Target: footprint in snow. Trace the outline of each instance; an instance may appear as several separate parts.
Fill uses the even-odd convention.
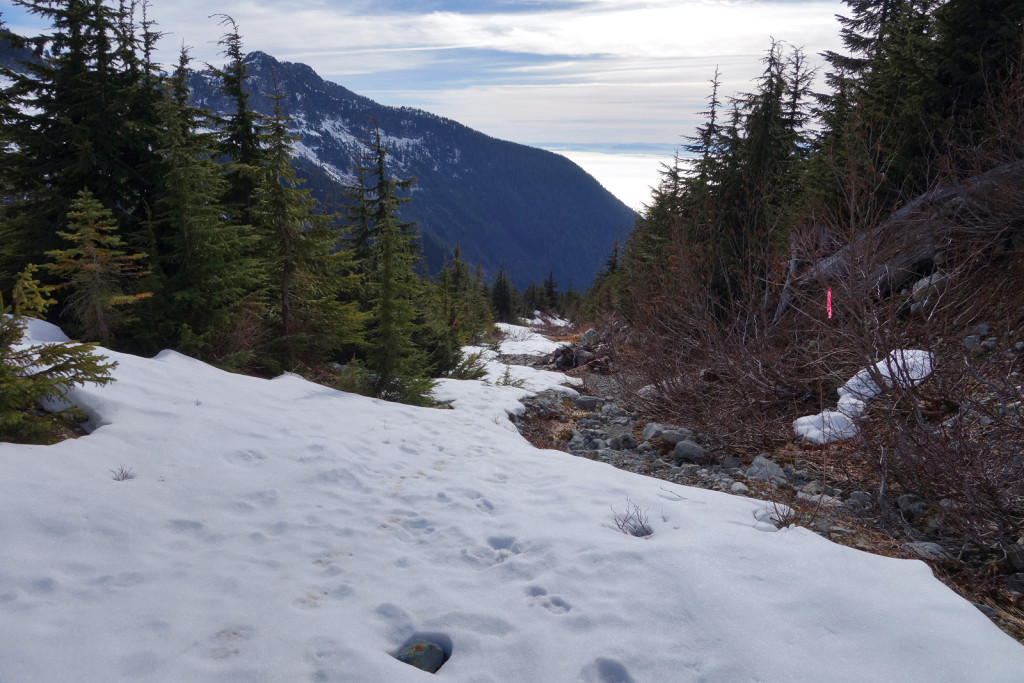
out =
[[[539,586],[532,586],[527,591],[531,604],[540,606],[553,614],[564,614],[569,612],[572,608],[568,602],[559,596],[549,595],[547,590]]]

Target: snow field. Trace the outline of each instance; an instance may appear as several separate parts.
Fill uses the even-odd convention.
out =
[[[803,528],[777,529],[763,521],[763,502],[672,485],[555,451],[535,450],[501,416],[525,390],[444,380],[438,392],[455,401],[452,411],[403,406],[337,392],[289,375],[268,381],[225,373],[171,351],[149,360],[105,351],[118,365],[115,384],[77,389],[71,398],[90,413],[93,434],[46,448],[0,443],[0,681],[313,681],[606,682],[854,680],[919,681],[1020,681],[1024,649],[934,578],[924,563],[873,556],[832,543]],[[391,655],[413,634],[433,636],[449,647],[452,656],[435,677],[396,661]],[[626,497],[647,511],[654,535],[642,540],[616,530],[613,513],[625,511]],[[130,466],[135,478],[117,483],[109,470]],[[535,386],[547,386],[553,378],[538,374]]]

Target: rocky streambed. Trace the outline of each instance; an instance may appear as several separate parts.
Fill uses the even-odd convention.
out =
[[[814,460],[814,450],[794,448],[785,452],[763,453],[745,461],[714,446],[713,439],[683,425],[655,422],[625,407],[611,364],[601,357],[600,347],[589,351],[602,362],[602,373],[584,373],[588,394],[572,399],[552,390],[523,399],[525,413],[511,418],[522,435],[538,447],[555,449],[672,483],[709,489],[763,500],[767,516],[780,526],[796,523],[840,544],[889,556],[920,559],[929,563],[938,576],[967,598],[1008,633],[1024,643],[1024,621],[1015,605],[1024,595],[1024,537],[1016,542],[1020,552],[1011,552],[1001,559],[986,553],[973,558],[942,545],[928,526],[941,517],[941,505],[934,505],[911,493],[879,500],[873,491],[855,489],[827,476],[827,470]],[[571,348],[548,357],[505,356],[502,362],[569,371],[582,355]],[[994,584],[985,567],[998,560],[1000,579]],[[998,585],[998,590],[980,587],[979,583]],[[997,594],[1004,598],[993,601],[990,596]]]

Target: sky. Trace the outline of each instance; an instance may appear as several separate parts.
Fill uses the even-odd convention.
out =
[[[749,91],[772,38],[804,49],[812,63],[820,63],[819,52],[841,49],[835,15],[846,7],[838,0],[315,0],[258,3],[247,0],[154,0],[150,15],[165,34],[157,58],[168,65],[176,61],[177,48],[184,42],[197,60],[219,63],[217,40],[223,31],[215,14],[230,15],[238,23],[246,50],[262,50],[282,60],[307,63],[323,77],[386,105],[415,107],[456,120],[491,136],[561,152],[585,168],[633,209],[649,197],[649,187],[657,182],[659,163],[668,162],[697,124],[717,65],[724,95]],[[0,10],[13,30],[31,33],[39,27],[7,0],[1,1]]]

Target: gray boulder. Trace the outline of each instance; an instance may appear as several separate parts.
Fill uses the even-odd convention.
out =
[[[614,450],[630,450],[637,447],[637,443],[631,435],[627,433],[624,433],[614,437],[608,441],[608,447]]]
[[[924,559],[941,560],[951,560],[952,558],[942,547],[935,543],[923,541],[921,542],[913,542],[904,544],[903,548],[908,551],[911,552]]]
[[[779,465],[762,454],[755,457],[751,465],[746,472],[747,479],[772,480],[785,477],[783,470]]]
[[[579,339],[579,344],[584,347],[591,348],[598,346],[602,340],[600,334],[595,329],[591,328],[584,332]]]
[[[594,410],[602,406],[605,401],[601,398],[590,396],[580,396],[574,399],[574,404],[578,407],[587,410]]]
[[[417,638],[411,640],[395,655],[396,659],[429,673],[436,673],[448,658],[443,648],[436,643]]]
[[[944,292],[949,283],[949,276],[943,273],[937,272],[916,282],[913,286],[911,295],[914,302],[920,303],[931,297],[938,297]]]
[[[685,428],[670,428],[661,432],[660,437],[665,441],[674,445],[682,441],[692,441],[695,435],[693,431]]]
[[[700,463],[708,461],[707,451],[701,446],[688,440],[683,440],[676,443],[671,456],[674,460],[679,461],[695,462]]]

